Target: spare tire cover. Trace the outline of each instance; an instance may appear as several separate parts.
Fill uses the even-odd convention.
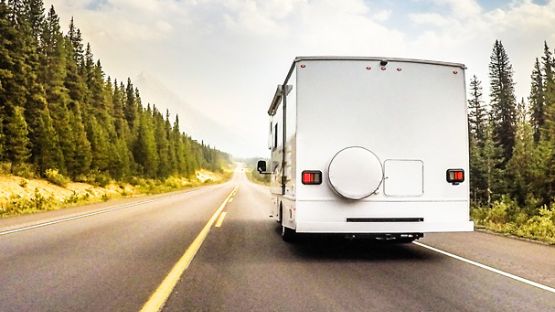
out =
[[[330,163],[328,169],[328,179],[333,190],[340,195],[349,199],[361,199],[369,196],[376,192],[383,180],[384,175],[381,162],[375,154],[366,148],[358,146],[352,146],[339,151],[333,158]]]

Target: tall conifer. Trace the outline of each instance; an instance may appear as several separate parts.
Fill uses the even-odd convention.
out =
[[[493,132],[493,140],[502,148],[503,165],[511,158],[514,145],[515,137],[516,100],[514,92],[513,71],[509,58],[501,42],[496,39],[492,52],[489,66],[491,107]]]

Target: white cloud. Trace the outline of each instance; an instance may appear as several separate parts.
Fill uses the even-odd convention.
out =
[[[376,13],[373,14],[373,19],[379,22],[384,22],[390,19],[392,12],[391,10],[381,10]]]
[[[451,19],[448,18],[442,15],[435,13],[412,13],[414,14],[409,14],[409,16],[410,20],[417,24],[429,25],[437,27],[441,27],[449,25],[451,23]]]
[[[450,14],[458,18],[465,18],[474,17],[478,15],[483,11],[477,0],[431,0],[432,2],[437,4],[446,6],[450,8]]]

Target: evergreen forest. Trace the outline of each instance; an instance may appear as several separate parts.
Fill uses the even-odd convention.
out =
[[[155,105],[143,104],[139,91],[130,79],[123,81],[112,78],[105,73],[99,60],[94,57],[90,44],[83,42],[81,32],[72,18],[66,34],[61,30],[60,19],[53,6],[46,10],[42,0],[0,0],[0,162],[13,174],[26,176],[33,175],[43,176],[50,170],[54,170],[78,182],[92,176],[102,176],[121,181],[134,177],[162,180],[171,176],[189,177],[201,168],[217,171],[230,160],[228,155],[190,137],[181,130],[178,115],[170,119],[170,111],[161,112]]]
[[[483,96],[483,86],[478,77],[473,76],[469,84],[468,109],[470,156],[470,180],[472,211],[472,217],[478,225],[496,231],[555,242],[555,62],[552,51],[545,41],[543,53],[532,63],[530,93],[528,98],[516,99],[515,92],[514,71],[507,52],[501,41],[496,40],[491,53],[489,67],[490,92],[488,105]]]

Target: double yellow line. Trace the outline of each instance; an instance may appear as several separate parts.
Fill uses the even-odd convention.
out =
[[[220,206],[215,212],[204,227],[172,269],[149,299],[144,305],[140,311],[143,312],[157,312],[161,310],[178,282],[181,276],[189,266],[198,251],[206,238],[212,226],[227,204],[236,193],[239,187],[235,187]]]

